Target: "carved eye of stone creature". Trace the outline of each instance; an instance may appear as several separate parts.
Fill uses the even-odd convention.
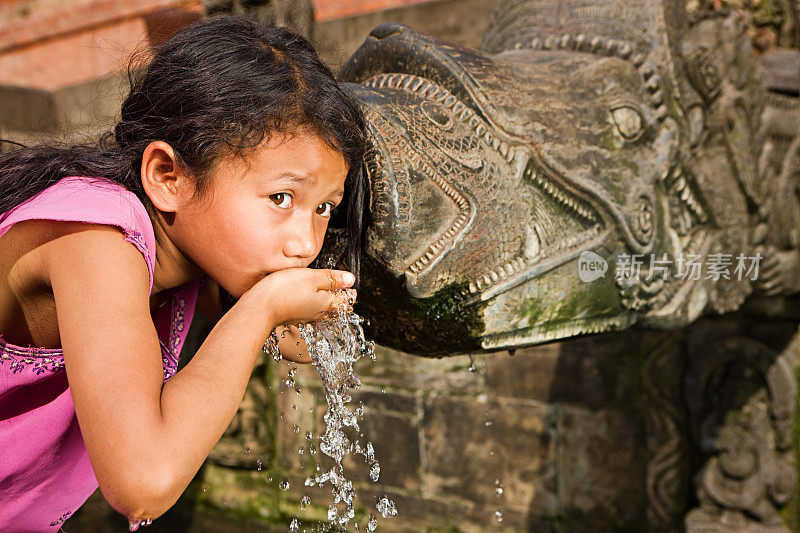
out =
[[[621,105],[610,109],[611,114],[615,125],[620,134],[627,140],[634,140],[638,138],[644,129],[644,121],[641,112],[633,106],[627,105]]]

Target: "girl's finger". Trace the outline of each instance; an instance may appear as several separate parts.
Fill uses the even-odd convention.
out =
[[[355,282],[355,278],[353,274],[346,271],[339,270],[321,269],[320,274],[321,278],[319,286],[320,289],[325,290],[332,291],[340,289],[345,289],[352,286]]]

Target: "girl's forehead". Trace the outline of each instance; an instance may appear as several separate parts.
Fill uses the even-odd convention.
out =
[[[342,189],[348,170],[348,166],[343,155],[318,135],[301,132],[294,134],[274,135],[249,152],[240,156],[232,154],[221,159],[217,167],[216,178],[229,181],[231,186],[238,186],[247,181],[258,187],[279,181],[286,184],[307,187],[318,186],[333,189]]]
[[[336,165],[332,170],[340,170],[347,167],[342,153],[329,144],[325,139],[318,135],[300,130],[302,131],[296,133],[273,135],[255,149],[252,155],[253,164],[274,165],[278,163],[282,163],[304,169],[308,172],[321,171],[331,168],[332,163]]]

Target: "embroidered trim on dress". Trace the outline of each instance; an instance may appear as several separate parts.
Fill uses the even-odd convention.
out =
[[[162,359],[165,381],[174,375],[177,371],[178,362],[180,357],[180,348],[182,344],[181,332],[183,332],[185,325],[184,320],[186,303],[184,298],[180,293],[180,289],[175,291],[172,304],[172,313],[169,337],[166,345],[161,341],[162,355]]]
[[[63,514],[56,520],[50,523],[50,526],[55,526],[63,524],[72,512],[68,511]]]
[[[151,289],[152,291],[152,285],[154,273],[154,266],[145,240],[142,234],[135,230],[130,230],[132,231],[125,230],[125,241],[130,243],[137,247],[143,255],[147,265],[150,277]]]
[[[35,347],[30,346],[26,348],[21,347],[5,342],[0,333],[0,367],[8,360],[10,363],[10,370],[14,373],[22,372],[28,366],[35,374],[42,374],[47,372],[54,373],[64,369],[63,351],[60,349],[51,349]]]

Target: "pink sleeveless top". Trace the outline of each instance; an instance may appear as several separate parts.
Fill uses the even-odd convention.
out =
[[[0,531],[54,531],[99,488],[81,436],[66,375],[62,350],[17,346],[4,341],[0,334],[0,470]],[[124,232],[125,238],[141,252],[149,270],[151,293],[156,250],[154,231],[145,207],[133,193],[106,179],[70,177],[64,179],[8,212],[8,217],[0,222],[0,237],[16,222],[34,219],[74,221],[118,226]],[[176,372],[179,355],[191,322],[200,282],[194,281],[172,290],[171,304],[153,312],[153,319],[160,340],[165,381]]]

